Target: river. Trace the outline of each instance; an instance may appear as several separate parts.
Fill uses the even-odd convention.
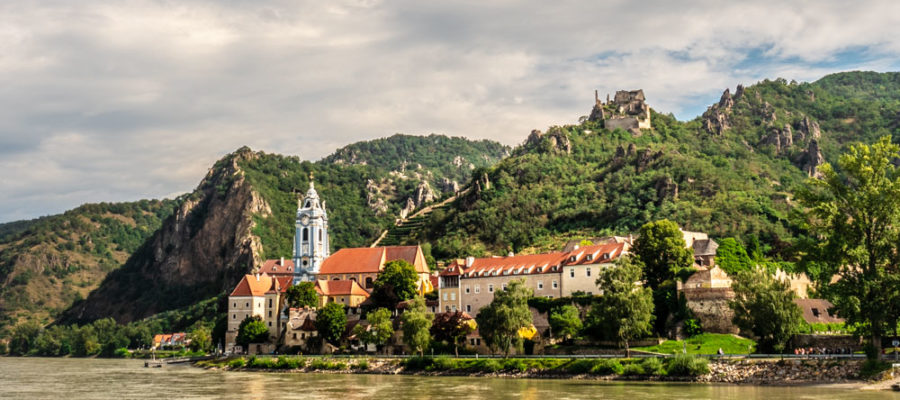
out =
[[[432,377],[372,375],[230,372],[201,369],[185,365],[169,366],[162,368],[144,368],[141,360],[47,358],[16,358],[0,357],[0,398],[31,399],[183,399],[390,399],[454,400],[471,399],[515,399],[558,400],[591,398],[604,399],[736,399],[745,400],[755,398],[770,400],[789,399],[898,399],[897,394],[889,392],[862,391],[851,389],[819,386],[769,387],[697,384],[643,383],[456,377]]]

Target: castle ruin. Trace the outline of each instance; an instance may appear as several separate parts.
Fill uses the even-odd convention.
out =
[[[629,91],[621,90],[616,92],[615,96],[611,101],[608,93],[606,102],[601,101],[595,89],[595,104],[587,120],[597,122],[603,122],[605,128],[611,130],[619,128],[630,132],[637,137],[641,134],[641,129],[651,129],[650,108],[645,102],[645,96],[642,89]]]

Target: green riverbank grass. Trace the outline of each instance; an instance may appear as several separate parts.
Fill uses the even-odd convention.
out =
[[[756,351],[756,344],[753,340],[729,334],[721,334],[705,333],[688,338],[686,341],[674,340],[668,340],[659,345],[633,348],[633,350],[664,354],[681,354],[686,346],[687,354],[696,354],[700,355],[717,354],[718,350],[721,348],[725,354],[748,354],[748,348],[751,353]]]

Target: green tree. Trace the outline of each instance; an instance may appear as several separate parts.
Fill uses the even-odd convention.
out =
[[[554,334],[559,337],[563,337],[564,339],[568,340],[576,336],[581,331],[583,324],[578,309],[572,305],[564,305],[553,310],[550,314],[549,322]]]
[[[334,345],[338,345],[346,328],[347,320],[346,313],[344,307],[337,303],[331,302],[319,310],[316,317],[316,327],[320,337]]]
[[[431,340],[430,330],[432,326],[432,321],[433,315],[428,312],[424,297],[416,295],[410,303],[406,311],[400,316],[402,325],[404,343],[413,351],[423,355]]]
[[[416,285],[418,280],[418,276],[413,265],[404,260],[395,260],[386,263],[384,267],[373,284],[373,290],[372,297],[374,302],[379,306],[391,309],[396,308],[397,303],[411,299],[416,295]]]
[[[448,312],[437,314],[432,324],[431,330],[431,334],[434,340],[442,341],[454,346],[454,354],[458,357],[458,349],[460,344],[464,344],[466,336],[475,330],[475,325],[473,319],[466,314],[460,311]]]
[[[238,330],[238,334],[235,341],[246,349],[249,344],[254,343],[263,343],[268,341],[269,332],[267,327],[259,316],[247,316],[240,324]]]
[[[18,325],[13,329],[9,343],[9,353],[13,355],[26,355],[35,348],[35,342],[42,330],[41,325],[34,321],[28,321]]]
[[[628,256],[619,258],[616,267],[602,270],[596,282],[603,290],[603,294],[592,307],[588,319],[589,331],[596,337],[617,340],[624,343],[626,350],[626,356],[630,357],[629,341],[650,334],[654,317],[653,313],[654,309],[652,289],[638,285],[643,279],[641,266]]]
[[[734,275],[741,271],[748,271],[754,268],[754,262],[743,247],[733,238],[724,238],[719,244],[716,254],[716,264],[723,270],[730,275]]]
[[[728,303],[735,313],[733,321],[743,332],[751,333],[758,338],[758,348],[764,352],[774,351],[779,353],[783,351],[788,340],[794,335],[798,333],[802,322],[802,312],[799,307],[794,301],[795,296],[787,283],[777,280],[763,269],[755,269],[750,271],[742,271],[736,274],[732,287],[736,297]]]
[[[205,326],[201,325],[194,329],[188,336],[191,342],[190,345],[191,350],[196,352],[199,351],[206,353],[213,349],[211,330]]]
[[[367,317],[368,323],[368,328],[361,324],[357,324],[354,328],[353,332],[362,343],[369,344],[374,344],[379,350],[390,338],[394,332],[393,325],[391,319],[391,312],[384,308],[379,308],[368,313]]]
[[[525,286],[524,280],[512,280],[507,286],[505,290],[495,291],[494,298],[490,304],[481,309],[476,319],[478,326],[479,332],[487,345],[496,351],[502,351],[508,356],[511,348],[521,348],[522,340],[519,334],[520,329],[530,327],[532,323],[532,316],[527,303],[533,292]]]
[[[822,178],[809,180],[809,189],[798,196],[804,206],[808,207],[807,218],[812,233],[817,236],[816,245],[807,257],[825,269],[819,274],[823,293],[832,298],[838,314],[852,324],[856,324],[869,333],[872,345],[880,358],[882,334],[896,328],[900,311],[900,205],[900,171],[894,163],[900,147],[892,143],[888,135],[871,146],[863,144],[852,145],[847,152],[839,157],[837,169],[826,163],[820,169]],[[835,275],[841,279],[831,283]]]
[[[102,348],[96,330],[93,325],[86,325],[79,328],[73,328],[72,337],[72,355],[84,357],[98,354]]]
[[[288,303],[290,307],[296,308],[307,307],[317,307],[318,303],[318,297],[315,288],[315,284],[312,282],[302,282],[291,286],[287,289],[286,294],[287,303]]]
[[[668,220],[653,221],[642,226],[639,231],[639,236],[634,242],[632,252],[643,266],[645,279],[649,288],[655,290],[665,281],[674,279],[678,272],[693,265],[693,251],[686,247],[682,233],[676,223]]]

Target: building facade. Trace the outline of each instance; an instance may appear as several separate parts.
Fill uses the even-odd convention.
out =
[[[225,350],[233,351],[241,322],[248,317],[259,317],[269,329],[270,341],[278,338],[284,326],[282,323],[281,312],[285,302],[285,292],[291,284],[292,277],[274,277],[264,274],[249,274],[244,276],[229,296]]]
[[[430,278],[430,270],[420,246],[387,246],[383,247],[359,248],[347,248],[339,250],[325,260],[318,272],[318,279],[331,281],[338,280],[347,280],[356,281],[359,285],[368,290],[372,289],[379,273],[383,270],[386,263],[396,260],[403,260],[413,265],[419,278],[417,283],[420,293],[426,293],[433,290]]]

